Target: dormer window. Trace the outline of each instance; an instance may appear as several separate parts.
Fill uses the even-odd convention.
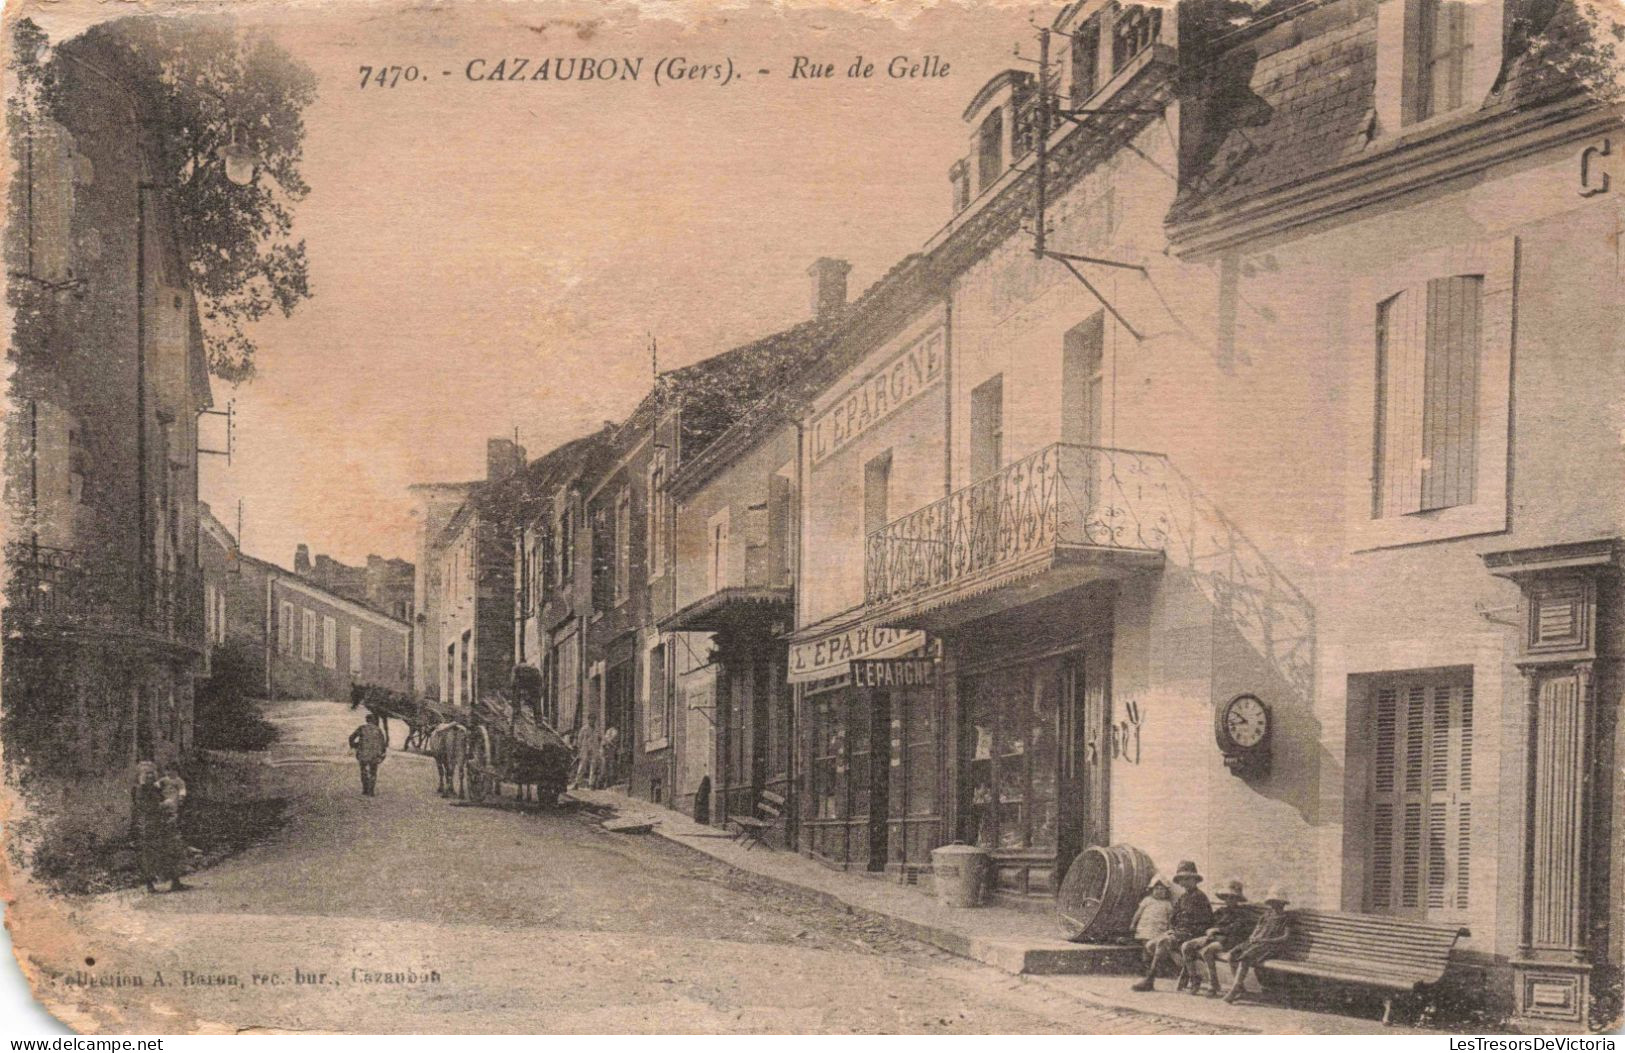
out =
[[[1074,106],[1080,106],[1095,93],[1098,83],[1100,27],[1098,20],[1092,19],[1073,35],[1071,47],[1071,96]]]
[[[1417,0],[1415,6],[1414,47],[1409,49],[1414,56],[1415,67],[1407,97],[1406,123],[1412,123],[1460,108],[1464,103],[1465,84],[1472,46],[1468,25],[1471,16],[1466,3],[1461,0]]]
[[[1378,134],[1396,135],[1482,105],[1499,75],[1502,58],[1503,1],[1493,0],[1378,0],[1376,109]]]
[[[1155,41],[1160,31],[1161,9],[1133,5],[1119,11],[1113,23],[1113,72],[1120,70]]]
[[[998,180],[1004,169],[1003,156],[1003,124],[1002,111],[995,109],[981,124],[978,134],[978,190],[984,190]]]

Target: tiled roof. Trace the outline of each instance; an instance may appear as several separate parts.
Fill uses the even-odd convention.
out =
[[[1196,145],[1184,157],[1184,185],[1168,217],[1175,224],[1222,213],[1226,208],[1408,143],[1400,138],[1376,138],[1377,17],[1375,0],[1333,0],[1244,40],[1213,63],[1200,90],[1203,97],[1189,118]],[[1477,115],[1519,108],[1558,94],[1573,93],[1575,81],[1553,73],[1551,62],[1524,52],[1510,59],[1497,87]],[[1555,14],[1548,14],[1540,36],[1547,46],[1571,47],[1581,26],[1570,3],[1560,1]]]

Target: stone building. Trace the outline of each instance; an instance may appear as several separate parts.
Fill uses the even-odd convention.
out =
[[[12,117],[14,156],[6,256],[16,327],[7,353],[12,369],[6,424],[7,570],[4,653],[7,762],[29,766],[40,812],[98,828],[119,822],[131,767],[138,759],[172,759],[190,748],[193,679],[202,672],[205,643],[197,544],[197,418],[212,402],[201,331],[165,190],[146,181],[157,159],[147,102],[134,91],[106,37],[84,37],[57,49],[58,97],[50,112],[19,105]]]
[[[204,580],[206,632],[212,648],[235,646],[242,649],[266,698],[348,700],[352,685],[373,685],[404,693],[411,690],[412,637],[410,624],[352,599],[317,587],[307,577],[241,552],[233,535],[204,508],[200,559]]]

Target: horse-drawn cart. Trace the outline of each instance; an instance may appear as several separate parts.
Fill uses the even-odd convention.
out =
[[[452,718],[447,711],[440,710],[429,700],[374,685],[358,685],[353,686],[351,694],[352,707],[362,706],[369,712],[379,716],[387,730],[389,721],[393,719],[404,723],[408,730],[400,749],[423,752],[427,750],[429,735],[437,725]]]
[[[538,802],[551,806],[566,789],[575,758],[572,748],[552,727],[501,701],[485,699],[474,706],[466,753],[466,780],[469,799],[477,803],[500,794],[502,783],[514,783],[523,793],[524,787],[535,787]]]

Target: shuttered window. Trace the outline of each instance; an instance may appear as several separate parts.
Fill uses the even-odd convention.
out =
[[[1376,393],[1373,478],[1373,517],[1380,517],[1432,511],[1473,503],[1477,466],[1478,389],[1480,363],[1482,276],[1466,275],[1436,279],[1391,297],[1378,307]]]
[[[1468,909],[1471,889],[1473,742],[1473,694],[1470,673],[1419,675],[1378,683],[1372,694],[1371,830],[1367,906],[1372,912],[1449,918]]]

